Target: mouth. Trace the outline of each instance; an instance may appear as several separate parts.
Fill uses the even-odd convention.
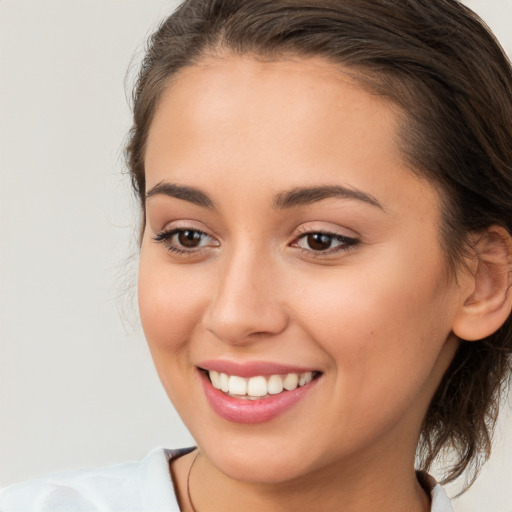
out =
[[[246,378],[236,375],[230,375],[226,373],[213,370],[201,370],[206,373],[213,387],[234,398],[250,400],[266,399],[279,394],[295,390],[308,384],[313,380],[320,376],[320,372],[316,371],[309,371],[297,373],[294,372],[285,374],[274,374],[267,376],[260,375]]]
[[[306,397],[320,379],[323,373],[319,371],[272,365],[258,364],[238,366],[239,365],[223,362],[214,362],[210,364],[198,366],[200,379],[207,401],[215,413],[227,421],[243,424],[255,424],[267,422],[283,414]]]

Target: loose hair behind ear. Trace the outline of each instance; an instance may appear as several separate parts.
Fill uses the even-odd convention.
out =
[[[457,0],[186,0],[151,37],[134,92],[134,121],[127,149],[127,159],[134,187],[144,213],[145,189],[144,158],[146,138],[162,92],[184,67],[193,65],[205,57],[229,54],[262,56],[277,59],[293,56],[320,56],[349,70],[363,87],[396,103],[402,112],[400,139],[401,150],[412,171],[427,178],[438,187],[443,199],[443,223],[440,237],[453,273],[468,248],[468,234],[496,224],[512,231],[512,73],[509,61],[494,37],[475,14]],[[422,469],[427,469],[444,449],[452,447],[455,460],[444,481],[452,481],[472,466],[474,478],[480,465],[490,453],[492,433],[502,392],[508,384],[512,346],[512,325],[510,319],[496,333],[483,340],[471,343],[463,341],[430,406],[425,420],[418,454]]]

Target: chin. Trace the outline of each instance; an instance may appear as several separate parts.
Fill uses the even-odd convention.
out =
[[[304,449],[309,445],[301,440],[294,440],[287,436],[281,436],[273,429],[272,435],[250,436],[234,436],[230,439],[218,439],[196,438],[201,451],[218,470],[231,479],[256,484],[278,484],[297,479],[315,470],[314,454],[310,450]]]
[[[287,482],[299,478],[308,472],[296,454],[292,458],[282,457],[280,453],[278,458],[275,453],[268,452],[259,456],[249,459],[244,455],[240,456],[236,454],[228,456],[224,454],[219,454],[207,455],[216,467],[224,474],[230,478],[239,481],[255,484],[278,484]]]

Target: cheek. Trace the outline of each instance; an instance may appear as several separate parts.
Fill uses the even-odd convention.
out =
[[[176,408],[186,415],[187,405],[190,399],[190,379],[197,379],[190,360],[188,347],[194,332],[200,322],[200,317],[208,297],[204,276],[199,272],[186,271],[176,265],[172,266],[158,255],[146,254],[142,250],[139,268],[138,297],[141,322],[154,364],[165,391]]]
[[[149,346],[154,356],[160,352],[173,352],[178,351],[187,344],[192,333],[198,324],[201,313],[208,300],[207,288],[203,275],[199,272],[190,272],[189,268],[171,265],[152,256],[141,253],[141,259],[139,268],[138,291],[139,308],[142,326]]]
[[[451,331],[451,320],[454,311],[449,286],[445,281],[442,263],[437,259],[420,258],[412,252],[382,251],[377,263],[364,266],[364,272],[348,267],[326,272],[324,277],[310,276],[304,284],[308,293],[297,295],[295,304],[302,326],[330,357],[340,383],[340,400],[344,400],[348,388],[355,403],[368,404],[393,395],[404,398],[404,403],[425,384],[429,383],[439,356]]]
[[[326,291],[310,295],[309,323],[303,326],[331,360],[331,369],[326,376],[329,380],[332,393],[330,402],[336,417],[331,434],[335,436],[344,431],[350,445],[355,446],[380,432],[390,430],[403,421],[416,427],[415,421],[423,415],[445,369],[439,358],[450,329],[431,328],[437,321],[437,309],[430,306],[427,293],[420,296],[412,290],[390,286],[363,290],[359,287],[351,293],[347,284],[347,289],[328,289],[327,295],[337,298],[330,301],[320,298]],[[352,428],[354,420],[359,425],[357,429]]]

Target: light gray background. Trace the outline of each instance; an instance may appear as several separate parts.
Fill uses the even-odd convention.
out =
[[[107,464],[141,457],[154,446],[183,447],[193,442],[170,405],[158,381],[138,323],[135,295],[137,209],[123,171],[122,145],[131,120],[123,83],[130,63],[136,68],[146,36],[177,2],[151,0],[0,0],[0,486],[59,469]],[[456,512],[512,512],[512,415],[502,415],[493,456],[476,485],[456,503]],[[507,51],[512,54],[512,0],[467,0],[468,4],[480,13],[497,34]]]

